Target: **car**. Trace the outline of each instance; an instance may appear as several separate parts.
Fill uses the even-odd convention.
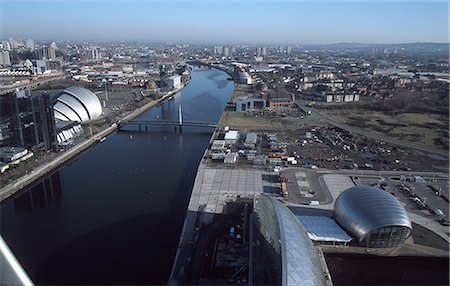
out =
[[[439,208],[438,208],[434,210],[435,214],[440,216],[444,216],[444,212]]]
[[[450,222],[443,218],[439,220],[435,220],[438,222],[442,225],[445,226],[450,226]]]

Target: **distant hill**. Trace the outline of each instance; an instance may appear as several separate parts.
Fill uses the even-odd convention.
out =
[[[318,49],[335,49],[339,50],[352,49],[364,50],[373,49],[386,49],[395,50],[393,49],[408,51],[414,53],[448,53],[450,44],[447,43],[416,42],[418,43],[410,43],[388,44],[377,44],[355,43],[339,43],[320,45],[306,45],[302,47],[309,48],[307,47]]]

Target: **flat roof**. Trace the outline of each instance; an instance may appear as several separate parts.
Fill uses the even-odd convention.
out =
[[[230,130],[231,131],[226,132],[225,136],[225,140],[236,140],[238,137],[238,131],[234,131]]]
[[[297,217],[302,224],[306,230],[308,235],[311,240],[319,242],[350,242],[352,239],[334,220],[328,217],[322,216],[304,216],[302,215]]]
[[[256,143],[257,139],[257,134],[253,132],[249,133],[246,136],[245,143]]]

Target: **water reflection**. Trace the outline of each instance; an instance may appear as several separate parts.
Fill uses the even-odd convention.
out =
[[[35,284],[78,284],[83,283],[96,284],[166,284],[172,265],[197,167],[212,133],[212,129],[193,127],[184,127],[182,132],[175,131],[173,126],[149,126],[147,131],[139,132],[138,127],[130,125],[87,152],[39,184],[1,206],[1,233]],[[233,90],[233,82],[228,81],[225,89],[219,89],[214,81],[226,80],[228,74],[215,70],[194,71],[190,84],[180,94],[141,115],[138,119],[147,120],[163,119],[168,120],[178,120],[178,106],[182,106],[185,120],[218,121]]]
[[[31,188],[31,190],[23,193],[13,199],[14,208],[17,212],[21,211],[31,213],[35,209],[39,208],[43,208],[49,205],[54,201],[60,199],[62,196],[63,184],[62,173],[58,171],[48,177],[38,184]]]

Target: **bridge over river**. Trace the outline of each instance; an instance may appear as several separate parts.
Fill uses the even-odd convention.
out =
[[[215,123],[217,122],[203,121],[183,120],[182,109],[181,111],[181,105],[179,105],[178,119],[177,121],[173,120],[163,120],[159,119],[153,120],[132,120],[124,122],[119,124],[119,129],[121,129],[127,125],[131,125],[138,126],[140,132],[142,127],[143,126],[156,126],[154,125],[161,126],[172,126],[182,128],[183,126],[198,127],[213,128],[217,128],[219,124]]]

